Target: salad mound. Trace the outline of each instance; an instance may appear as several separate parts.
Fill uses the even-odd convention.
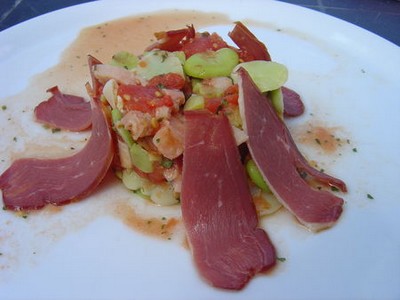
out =
[[[128,189],[158,205],[174,205],[180,202],[182,163],[182,158],[184,147],[184,112],[190,110],[206,110],[214,114],[224,114],[229,120],[238,146],[242,151],[242,160],[248,175],[254,200],[261,215],[273,213],[281,206],[269,189],[249,154],[244,143],[247,137],[243,130],[238,104],[237,69],[245,68],[259,88],[273,104],[278,115],[282,118],[284,113],[282,87],[289,75],[285,66],[276,62],[255,59],[244,46],[240,49],[229,46],[217,33],[195,32],[193,25],[184,29],[155,33],[158,41],[147,48],[145,52],[138,56],[125,50],[115,54],[109,63],[93,65],[92,75],[100,84],[101,98],[105,105],[105,109],[110,112],[117,146],[117,160],[114,166],[116,173]],[[258,44],[264,53],[268,49],[257,40]]]

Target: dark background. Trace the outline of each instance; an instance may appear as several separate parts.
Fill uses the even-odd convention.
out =
[[[364,28],[400,46],[400,0],[280,0],[280,1],[294,4],[322,12],[339,18]],[[66,7],[81,3],[94,1],[92,0],[1,0],[0,9],[0,31],[19,23],[42,14]]]

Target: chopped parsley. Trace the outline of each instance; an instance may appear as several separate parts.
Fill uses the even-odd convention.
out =
[[[281,262],[285,262],[286,260],[286,258],[284,257],[277,257],[277,260]]]
[[[370,194],[368,192],[367,197],[367,198],[372,200],[373,199],[375,198]]]
[[[1,108],[3,111],[7,109],[7,106],[6,105],[2,105]]]
[[[339,190],[337,187],[333,186],[331,186],[331,191],[336,192],[340,191]]]
[[[357,148],[353,148],[352,151],[356,153],[358,152],[358,149]]]
[[[165,158],[161,160],[161,164],[164,168],[168,169],[172,167],[174,162],[172,160]]]

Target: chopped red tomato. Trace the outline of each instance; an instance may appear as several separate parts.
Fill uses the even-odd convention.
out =
[[[163,173],[165,169],[157,162],[154,162],[153,167],[154,169],[152,173],[145,173],[135,167],[133,167],[136,173],[143,178],[144,178],[156,184],[158,184],[166,182],[166,180]]]
[[[222,98],[205,98],[205,109],[206,109],[213,113],[217,113],[221,108],[222,102]]]
[[[184,43],[181,50],[185,52],[186,58],[187,58],[196,53],[207,52],[205,51],[210,50],[215,51],[229,46],[225,42],[218,34],[215,33],[211,34],[199,34],[194,38],[189,40],[188,42]]]
[[[238,86],[236,85],[232,85],[225,90],[223,96],[219,97],[209,98],[205,98],[205,109],[206,109],[213,113],[216,113],[225,108],[229,106],[233,107],[231,106],[237,107],[238,103]]]
[[[147,86],[162,88],[172,89],[176,89],[180,90],[185,86],[186,82],[184,78],[180,75],[175,73],[169,73],[167,74],[163,74],[155,76],[148,82]]]
[[[170,96],[166,95],[159,89],[155,87],[150,87],[138,85],[121,85],[119,88],[118,93],[122,98],[124,102],[124,107],[128,110],[135,110],[140,111],[146,113],[152,113],[157,107],[166,106],[170,107],[173,106],[173,102]]]
[[[225,90],[223,99],[229,104],[237,106],[238,104],[238,85],[236,84],[229,87]]]

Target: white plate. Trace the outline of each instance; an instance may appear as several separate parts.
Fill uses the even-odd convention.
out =
[[[334,175],[346,181],[349,187],[344,214],[336,227],[318,234],[308,233],[283,213],[262,222],[276,245],[280,256],[287,258],[270,274],[258,276],[241,292],[228,292],[211,288],[200,279],[191,261],[190,253],[177,243],[159,240],[142,235],[126,226],[119,220],[95,209],[112,197],[114,186],[108,191],[106,187],[87,201],[65,207],[61,213],[44,213],[23,219],[5,211],[0,211],[0,299],[284,299],[400,299],[400,188],[400,162],[398,151],[400,144],[400,100],[400,51],[398,47],[371,33],[329,16],[295,6],[273,1],[203,1],[196,3],[172,0],[159,2],[155,5],[141,1],[100,1],[60,10],[20,24],[0,33],[0,104],[6,103],[9,97],[22,91],[32,76],[56,64],[60,54],[73,40],[81,28],[125,16],[161,9],[179,8],[228,13],[232,20],[251,19],[266,22],[269,26],[250,26],[257,36],[268,44],[274,59],[287,65],[290,71],[289,86],[301,93],[306,102],[307,112],[305,116],[289,123],[291,128],[312,121],[321,121],[328,126],[339,126],[341,136],[352,142],[334,155],[325,156],[311,147],[301,146],[304,151],[311,155]],[[1,153],[0,172],[6,169],[12,156],[25,148],[22,140],[13,141],[13,131],[19,128],[26,132],[35,127],[29,114],[21,112],[33,108],[21,98],[21,104],[0,112],[0,141]],[[15,107],[21,108],[20,119],[11,122],[7,120]],[[228,26],[211,27],[224,35],[229,30]]]

